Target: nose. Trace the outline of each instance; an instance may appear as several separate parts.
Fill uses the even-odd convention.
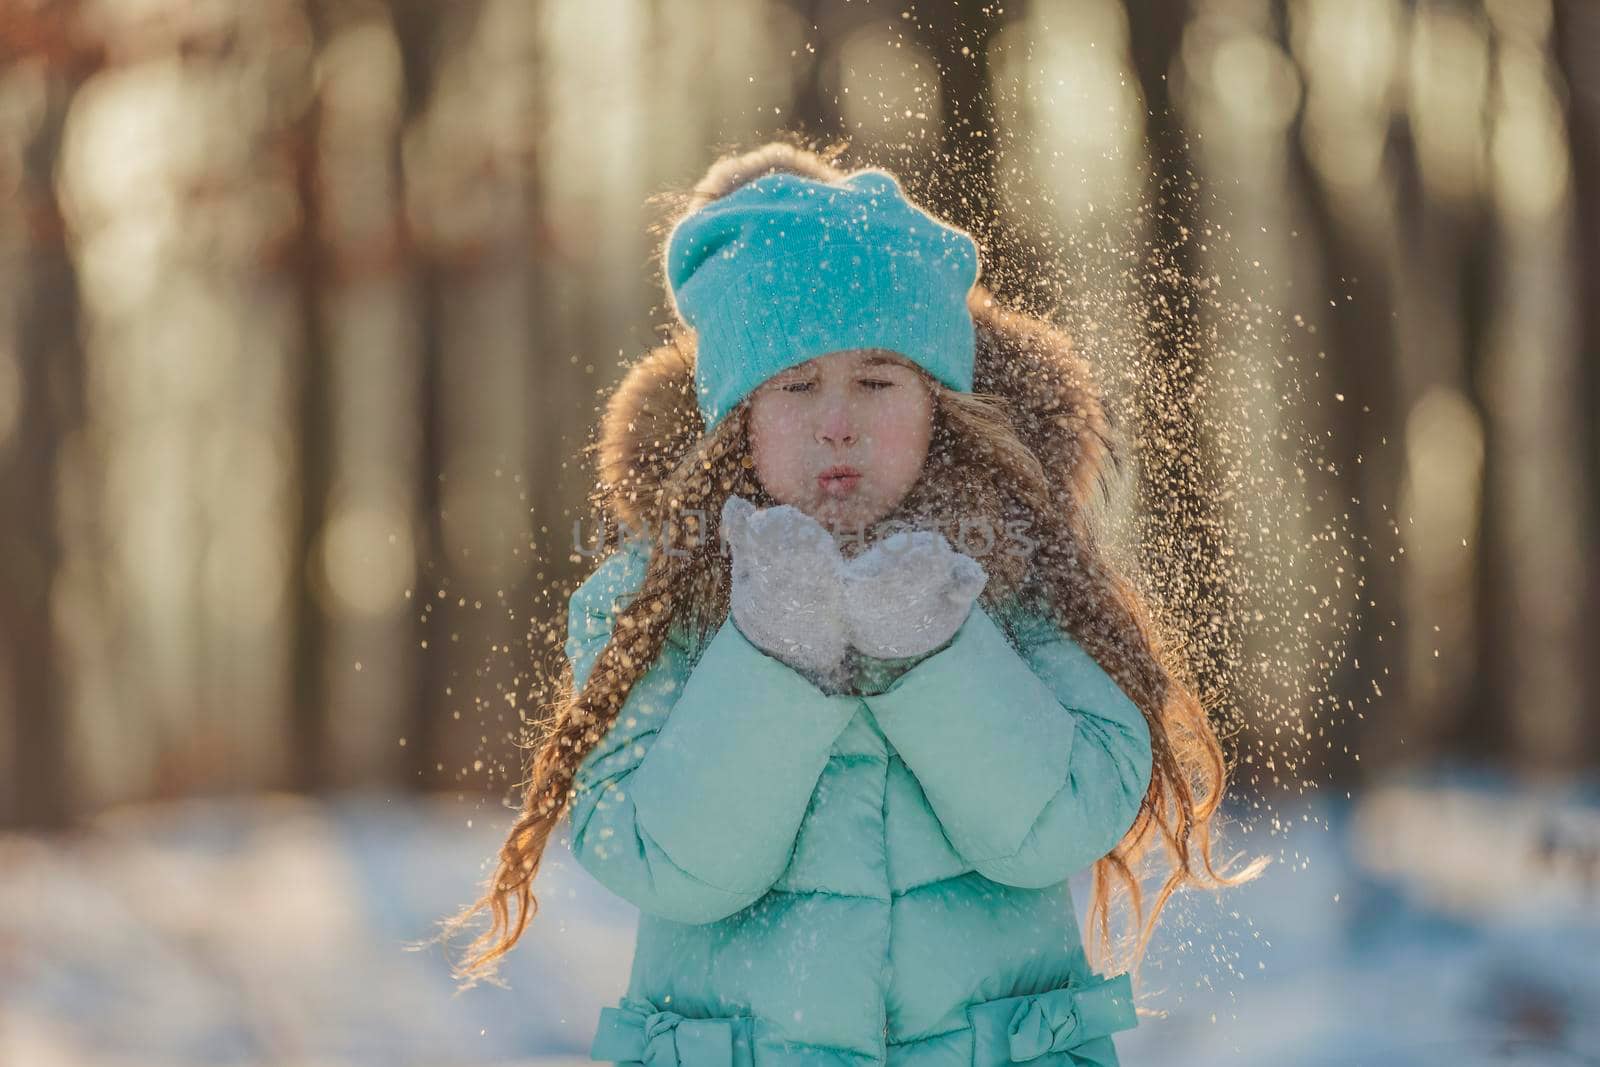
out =
[[[850,445],[856,442],[856,431],[847,403],[832,403],[822,415],[816,431],[818,442],[833,445]]]

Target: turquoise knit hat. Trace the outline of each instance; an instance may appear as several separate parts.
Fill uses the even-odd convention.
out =
[[[881,347],[904,355],[953,390],[971,391],[976,331],[965,300],[977,278],[979,258],[976,242],[966,233],[941,222],[906,199],[896,179],[886,171],[867,168],[835,184],[780,171],[751,181],[683,218],[667,239],[665,274],[678,316],[696,331],[696,390],[707,431],[763,381],[783,370],[832,351]]]

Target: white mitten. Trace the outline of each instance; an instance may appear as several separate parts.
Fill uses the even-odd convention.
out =
[[[820,523],[793,506],[783,505],[759,510],[747,499],[730,495],[721,512],[722,535],[732,548],[731,614],[740,631],[753,644],[813,678],[834,678],[848,650],[842,614],[841,557],[832,536]]]
[[[967,618],[973,603],[987,581],[987,574],[975,559],[955,551],[938,531],[914,530],[894,534],[843,565],[844,612],[848,642],[866,655],[886,660],[924,654],[948,642]]]

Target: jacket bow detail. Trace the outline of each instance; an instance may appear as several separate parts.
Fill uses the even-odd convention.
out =
[[[1069,1052],[1077,1046],[1119,1030],[1130,1029],[1137,1025],[1129,975],[1124,973],[1108,978],[1094,978],[1089,981],[1019,998],[1012,1012],[1007,1032],[1010,1056],[1013,1062],[1025,1062],[1049,1053]]]
[[[750,1067],[749,1043],[743,1027],[748,1021],[741,1018],[690,1018],[669,1010],[649,1010],[649,1004],[603,1008],[590,1053],[592,1059],[643,1064],[647,1067]]]

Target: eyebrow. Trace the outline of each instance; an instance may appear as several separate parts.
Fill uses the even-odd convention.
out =
[[[895,366],[910,370],[915,369],[902,357],[885,354],[874,354],[861,357],[859,366],[866,367],[884,365]],[[814,367],[807,371],[807,364],[797,364],[777,373],[774,377],[814,372]]]

